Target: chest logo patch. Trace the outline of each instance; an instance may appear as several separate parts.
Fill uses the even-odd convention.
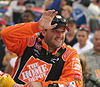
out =
[[[49,73],[52,66],[51,64],[47,64],[47,63],[41,60],[37,59],[36,59],[32,56],[31,56],[23,68],[18,78],[22,81],[26,83],[26,82],[31,81],[44,81],[46,78],[48,74]]]

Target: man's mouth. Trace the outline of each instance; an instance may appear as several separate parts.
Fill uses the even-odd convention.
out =
[[[60,38],[56,38],[55,40],[60,43],[62,42],[62,39]]]

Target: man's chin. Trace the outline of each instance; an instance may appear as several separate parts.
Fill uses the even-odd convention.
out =
[[[62,44],[56,44],[55,47],[58,48],[62,46]]]

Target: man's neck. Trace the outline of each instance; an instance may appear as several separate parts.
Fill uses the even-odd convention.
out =
[[[49,46],[49,52],[51,53],[57,49],[51,48]]]
[[[78,47],[82,48],[86,45],[84,44],[82,44]]]

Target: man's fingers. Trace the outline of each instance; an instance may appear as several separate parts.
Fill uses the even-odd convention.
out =
[[[53,18],[58,14],[57,10],[56,12],[55,10],[50,16]]]
[[[45,16],[49,16],[53,17],[54,16],[57,14],[57,11],[53,10],[47,10],[49,11],[44,11],[43,15]]]
[[[54,10],[54,11],[51,12],[48,16],[49,16],[53,19],[57,14],[58,12]]]
[[[51,25],[50,29],[52,29],[56,27],[58,25],[56,24],[52,25]]]
[[[39,27],[41,30],[46,29],[51,29],[57,26],[55,25],[57,24],[51,25],[51,23],[53,19],[56,15],[58,12],[54,10],[47,10],[49,11],[44,11],[43,15],[42,16],[38,22],[39,23]]]

